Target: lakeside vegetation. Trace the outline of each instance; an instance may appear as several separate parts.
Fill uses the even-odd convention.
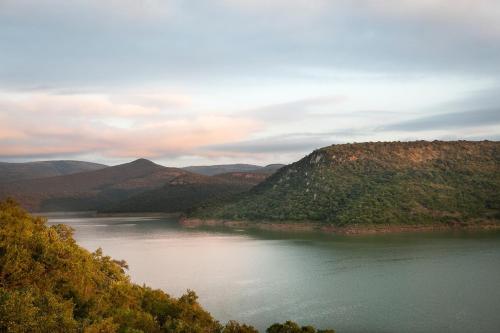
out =
[[[100,248],[92,253],[80,247],[73,238],[72,229],[64,225],[47,226],[43,218],[31,216],[11,200],[0,202],[0,332],[66,332],[105,333],[118,332],[129,333],[152,332],[207,333],[254,333],[258,331],[251,326],[231,321],[223,325],[213,318],[197,301],[197,296],[193,291],[189,291],[179,298],[172,297],[162,291],[132,283],[125,273],[126,265],[125,261],[117,261],[103,254]],[[267,329],[267,333],[333,333],[333,330],[318,330],[309,326],[301,327],[291,321],[283,324],[275,324]]]
[[[477,142],[465,141],[448,142],[438,141],[419,141],[415,142],[382,142],[334,145],[317,150],[297,162],[282,168],[276,173],[249,191],[228,202],[222,202],[216,205],[198,209],[189,216],[194,218],[242,221],[257,221],[316,222],[338,226],[359,225],[408,225],[497,223],[500,219],[500,143],[488,141]]]

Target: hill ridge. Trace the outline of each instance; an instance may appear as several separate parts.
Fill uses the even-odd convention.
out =
[[[182,169],[195,173],[204,175],[209,176],[213,176],[226,173],[237,172],[258,172],[271,174],[284,165],[282,164],[271,164],[264,166],[249,164],[240,163],[238,164],[221,164],[213,165],[191,166],[183,167]]]
[[[72,174],[102,169],[108,167],[107,165],[97,163],[73,160],[55,160],[53,161],[44,161],[22,162],[18,162],[14,163],[10,162],[0,162],[0,183],[12,182],[30,179],[37,179]]]
[[[332,145],[314,151],[298,161],[282,168],[236,200],[199,210],[192,215],[197,217],[242,220],[299,221],[317,221],[342,225],[357,223],[428,223],[432,221],[449,222],[462,222],[480,219],[500,219],[500,143],[489,141],[412,141],[408,142],[375,142]]]
[[[27,208],[33,211],[44,210],[93,210],[102,205],[106,205],[113,201],[123,199],[138,192],[162,186],[167,181],[187,171],[181,169],[165,167],[144,159],[139,159],[134,161],[97,170],[65,175],[7,183],[0,187],[0,197],[12,196]]]

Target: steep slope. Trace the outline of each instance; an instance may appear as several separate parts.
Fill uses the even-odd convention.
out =
[[[406,224],[471,222],[483,220],[500,221],[500,142],[477,142],[435,142],[387,142],[334,145],[317,150],[299,161],[283,168],[243,196],[231,202],[196,211],[193,216],[218,219],[285,221],[318,221],[337,225],[358,224]]]
[[[31,179],[44,178],[71,174],[102,169],[107,167],[106,165],[95,163],[79,161],[61,160],[59,161],[42,161],[22,163],[14,163],[0,162],[0,183],[17,181]]]
[[[145,159],[139,159],[132,162],[99,170],[55,177],[29,180],[3,184],[0,188],[0,197],[12,196],[28,209],[34,211],[81,210],[94,210],[126,198],[137,193],[159,187],[170,180],[187,172],[180,169],[163,167]]]
[[[169,181],[160,188],[140,193],[103,209],[104,212],[185,212],[195,208],[212,202],[229,199],[237,194],[248,190],[252,187],[266,179],[269,174],[265,174],[242,172],[231,173],[214,176],[207,176],[191,173],[183,174]]]

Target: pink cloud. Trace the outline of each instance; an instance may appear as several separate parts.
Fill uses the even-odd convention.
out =
[[[0,99],[0,157],[16,156],[71,155],[91,153],[109,157],[132,158],[190,154],[199,147],[212,144],[226,143],[243,139],[263,126],[259,122],[248,117],[236,117],[213,115],[194,115],[180,111],[174,116],[162,113],[158,107],[123,104],[119,98],[116,102],[103,95],[49,95],[37,94],[21,97]],[[116,126],[124,121],[128,126]],[[162,99],[165,103],[173,98]]]
[[[68,115],[72,117],[97,115],[106,116],[142,116],[153,115],[159,113],[160,109],[156,107],[120,102],[112,102],[106,95],[93,95],[89,94],[77,95],[54,95],[37,93],[39,94],[31,94],[20,98],[17,96],[0,100],[0,107],[4,110],[14,109],[18,112],[28,113],[32,113],[36,116],[45,115],[56,115],[63,116]]]

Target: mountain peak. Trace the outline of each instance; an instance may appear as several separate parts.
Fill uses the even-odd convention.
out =
[[[138,165],[150,166],[154,166],[158,165],[150,160],[144,158],[140,158],[135,160],[129,163],[132,165]]]

